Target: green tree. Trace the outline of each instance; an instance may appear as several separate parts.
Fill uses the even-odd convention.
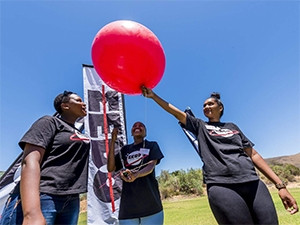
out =
[[[299,176],[300,174],[300,168],[297,167],[291,164],[281,164],[277,163],[275,164],[271,164],[269,165],[270,167],[281,180],[287,183],[295,181],[295,176]],[[271,183],[265,176],[260,173],[261,177],[267,184],[271,184]]]
[[[163,170],[162,169],[161,174],[158,178],[159,187],[162,199],[168,198],[174,196],[175,194],[176,196],[179,191],[179,183],[176,177],[165,170]]]
[[[198,195],[202,195],[203,193],[203,188],[202,171],[199,169],[191,169],[187,171],[182,170],[178,170],[171,173],[167,171],[163,170],[158,178],[159,186],[162,198],[166,198],[178,195],[189,195],[193,194]]]

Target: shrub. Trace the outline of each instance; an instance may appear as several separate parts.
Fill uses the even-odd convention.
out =
[[[203,190],[202,185],[203,187],[202,171],[199,169],[191,169],[187,171],[182,170],[178,170],[171,173],[167,171],[163,170],[158,178],[160,192],[163,199],[166,198],[178,195],[189,195],[193,194],[197,195],[201,195],[203,194]]]
[[[275,164],[271,164],[269,165],[270,167],[281,180],[287,183],[295,181],[295,176],[299,176],[300,174],[300,168],[297,167],[291,164],[281,164],[277,163]],[[260,173],[261,174],[261,178],[268,184],[272,184],[265,176]]]

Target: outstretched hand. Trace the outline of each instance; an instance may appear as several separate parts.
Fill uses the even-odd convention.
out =
[[[154,94],[154,92],[150,89],[144,86],[141,87],[141,88],[143,96],[149,98],[153,98]]]
[[[279,190],[279,193],[278,193],[286,210],[290,212],[290,214],[294,214],[298,212],[299,210],[298,206],[296,201],[288,191],[288,190],[284,188],[284,189]]]

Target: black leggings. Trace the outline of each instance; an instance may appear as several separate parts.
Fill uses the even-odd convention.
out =
[[[216,219],[219,224],[228,224],[232,225],[236,224],[263,224],[265,225],[270,224],[274,225],[278,224],[278,220],[276,210],[270,194],[265,184],[261,180],[238,184],[208,184],[207,187],[208,198],[211,209]]]

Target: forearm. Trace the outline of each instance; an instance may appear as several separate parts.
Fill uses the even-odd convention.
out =
[[[268,165],[262,157],[252,148],[246,148],[245,151],[246,153],[252,160],[257,169],[265,175],[270,181],[276,185],[277,184],[281,184],[282,182],[280,179],[273,171]],[[282,188],[278,188],[278,192],[279,196],[281,199],[284,206],[290,213],[290,214],[294,214],[299,211],[298,210],[298,206],[296,201],[293,197],[288,191],[285,187],[285,185],[284,184]]]
[[[39,192],[40,184],[40,165],[38,162],[34,161],[28,161],[24,160],[22,164],[22,168],[20,186],[20,192],[21,196],[23,213],[24,217],[33,217],[40,213],[41,213],[40,202],[40,190]]]
[[[115,139],[113,139],[115,138],[111,139],[109,151],[107,162],[107,168],[109,172],[115,171],[116,167],[115,166],[115,156],[114,151],[115,153],[114,149],[115,151]]]
[[[149,162],[144,168],[140,170],[135,173],[136,178],[138,178],[146,176],[152,172],[155,167],[155,166],[157,162],[157,160],[153,160]]]
[[[262,158],[253,148],[248,150],[248,154],[251,158],[253,163],[258,170],[264,175],[274,184],[278,184],[282,182],[280,179],[269,166],[263,158]]]
[[[154,93],[152,99],[160,106],[166,111],[171,114],[182,123],[185,124],[186,124],[186,113],[180,110],[171,104],[167,102]]]
[[[21,202],[23,211],[23,215],[24,219],[22,225],[42,225],[46,224],[45,218],[43,216],[40,204],[40,165],[42,161],[45,151],[45,149],[41,147],[26,143],[24,150],[24,154],[22,164],[20,187]]]

